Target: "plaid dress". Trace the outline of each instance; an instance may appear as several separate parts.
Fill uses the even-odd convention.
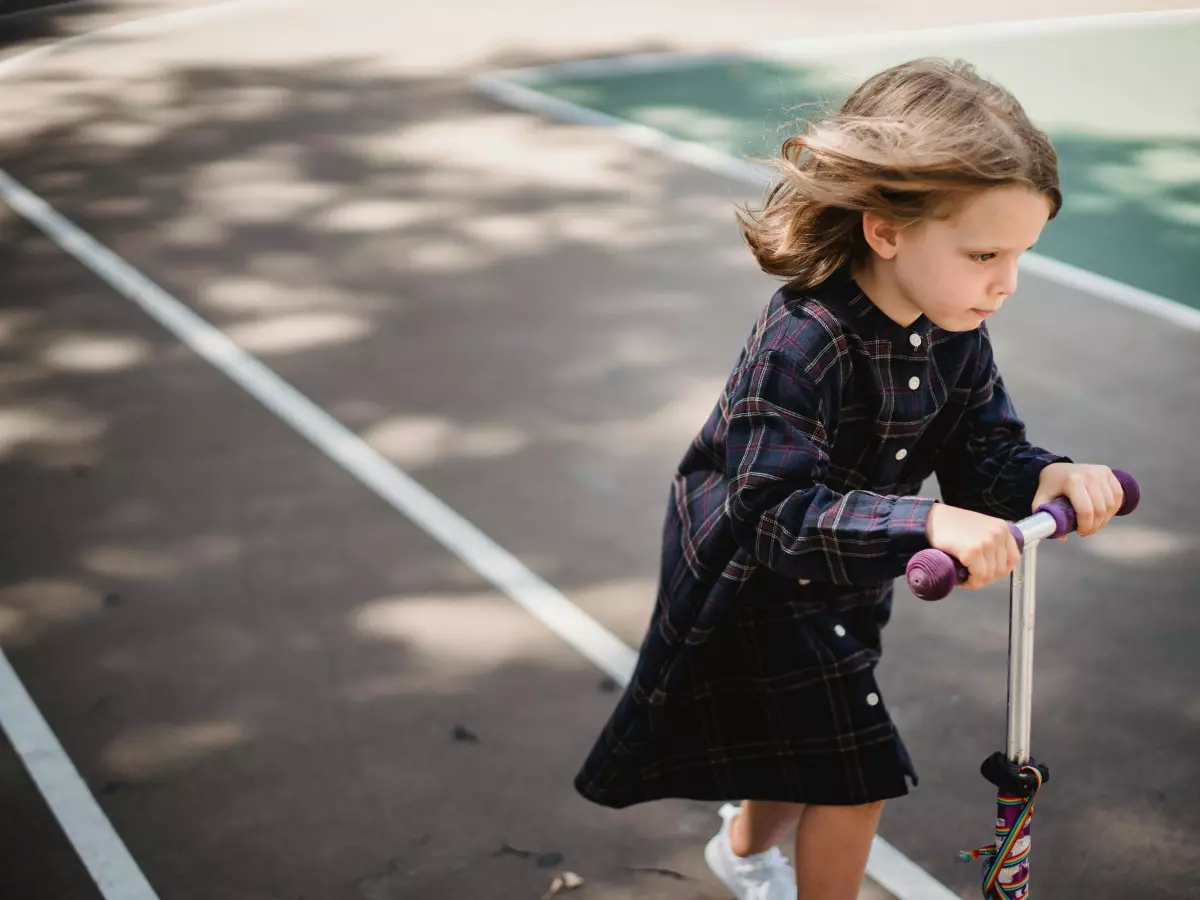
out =
[[[830,805],[861,804],[903,795],[917,777],[874,677],[892,601],[892,583],[914,553],[928,547],[924,523],[934,500],[916,496],[927,476],[936,474],[945,502],[1012,520],[1029,514],[1041,469],[1062,458],[1029,444],[994,363],[987,327],[960,333],[943,331],[922,317],[906,329],[882,314],[843,270],[812,292],[780,289],[761,313],[707,422],[688,450],[675,475],[665,518],[659,592],[633,677],[574,781],[579,793],[597,803],[615,808],[665,797],[717,800],[761,799]]]

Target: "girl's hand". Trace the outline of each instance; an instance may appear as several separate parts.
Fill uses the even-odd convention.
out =
[[[931,509],[926,524],[927,538],[933,547],[951,555],[967,568],[970,577],[962,586],[971,589],[977,589],[1009,574],[1019,562],[1020,554],[1017,544],[1004,520],[936,502]]]
[[[1124,499],[1122,488],[1110,469],[1106,466],[1064,463],[1054,463],[1044,468],[1040,474],[1038,491],[1033,503],[1033,509],[1064,495],[1074,508],[1077,521],[1077,533],[1084,538],[1102,529],[1121,507]],[[1065,534],[1060,540],[1066,540]]]

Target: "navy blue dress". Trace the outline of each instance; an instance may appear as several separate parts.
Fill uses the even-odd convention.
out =
[[[634,674],[575,780],[579,793],[597,803],[615,808],[666,797],[717,800],[761,799],[830,805],[859,804],[900,796],[917,777],[874,677],[892,601],[892,584],[913,554],[929,546],[924,527],[933,499],[916,496],[925,480],[936,473],[944,502],[1012,520],[1029,515],[1042,468],[1063,458],[1029,444],[996,368],[986,327],[960,334],[941,330],[923,317],[906,329],[882,314],[844,270],[813,291],[778,290],[758,319],[715,407],[678,467],[665,516],[659,589]]]

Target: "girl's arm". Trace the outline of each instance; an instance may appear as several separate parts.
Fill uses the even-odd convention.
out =
[[[882,495],[866,491],[835,492],[822,484],[828,466],[828,435],[834,426],[829,418],[838,408],[837,372],[814,379],[802,365],[774,350],[764,351],[747,366],[729,402],[726,471],[730,484],[726,506],[738,544],[761,563],[786,577],[856,585],[881,584],[903,573],[910,556],[929,546],[925,527],[933,499]]]
[[[1051,464],[1070,460],[1034,445],[1026,439],[1024,423],[1017,415],[995,363],[990,338],[984,325],[975,332],[980,343],[972,371],[971,394],[963,419],[942,450],[935,470],[945,503],[1008,520],[1016,520],[1029,515],[1042,470]]]

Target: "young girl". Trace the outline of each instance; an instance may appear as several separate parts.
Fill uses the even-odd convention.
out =
[[[761,211],[741,215],[742,232],[763,270],[787,280],[762,311],[713,411],[679,466],[666,514],[659,593],[635,673],[577,778],[576,789],[595,803],[618,808],[663,797],[742,801],[722,807],[723,825],[705,848],[714,874],[741,900],[855,900],[884,800],[906,794],[917,778],[873,676],[891,609],[892,583],[914,553],[931,546],[956,556],[971,572],[967,587],[979,588],[1010,573],[1019,556],[1006,524],[1059,494],[1070,498],[1083,536],[1101,529],[1122,503],[1121,487],[1107,467],[1078,465],[1029,443],[998,374],[985,322],[1016,289],[1018,260],[1061,206],[1055,151],[1012,96],[964,64],[920,59],[882,72],[854,91],[839,113],[783,143],[781,176]],[[795,826],[795,872],[775,845]],[[930,474],[936,474],[944,503],[915,495]]]

